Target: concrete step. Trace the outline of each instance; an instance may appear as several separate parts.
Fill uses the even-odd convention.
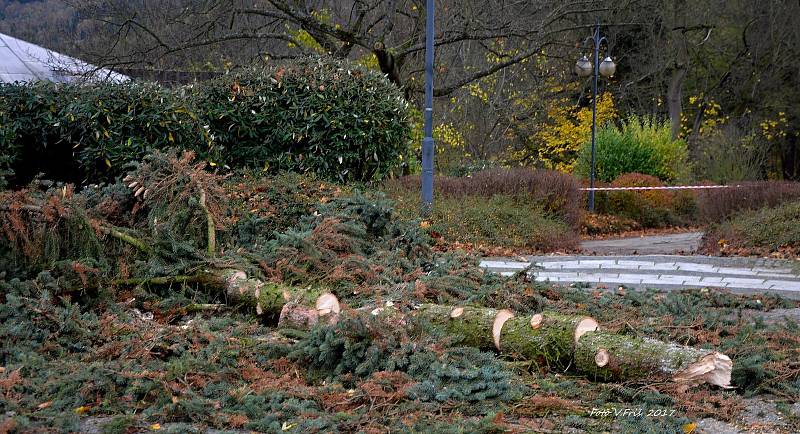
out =
[[[507,276],[519,272],[526,272],[536,281],[564,284],[585,283],[607,287],[621,285],[639,288],[669,289],[707,287],[724,288],[743,293],[771,292],[794,298],[800,298],[800,274],[796,265],[788,261],[772,260],[757,258],[725,258],[698,256],[650,255],[646,256],[546,256],[528,257],[526,262],[507,258],[493,258],[482,261],[481,265],[487,269]]]

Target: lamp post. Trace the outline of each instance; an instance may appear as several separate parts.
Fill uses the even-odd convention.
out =
[[[593,65],[585,55],[576,62],[575,69],[576,74],[581,77],[587,77],[593,74],[592,101],[592,122],[591,155],[590,186],[589,193],[588,206],[589,212],[594,212],[595,194],[594,188],[595,184],[596,144],[597,110],[596,105],[599,74],[609,79],[616,71],[616,66],[611,57],[607,55],[604,60],[600,63],[600,45],[605,42],[608,49],[608,39],[600,36],[600,21],[597,17],[593,35],[585,40],[583,45],[586,46],[588,42],[592,43],[594,51]]]
[[[427,0],[425,75],[425,97],[424,120],[424,137],[422,143],[422,217],[427,218],[431,214],[433,203],[433,174],[434,142],[432,136],[433,129],[432,125],[433,101],[433,77],[434,55],[434,0]]]

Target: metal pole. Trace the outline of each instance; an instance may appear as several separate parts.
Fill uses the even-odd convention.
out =
[[[594,52],[594,67],[592,107],[592,128],[591,151],[591,160],[590,183],[589,200],[588,207],[590,212],[594,212],[595,206],[595,193],[594,189],[595,185],[596,144],[596,128],[597,106],[596,102],[597,98],[598,79],[599,71],[599,56],[600,34],[599,16],[596,20],[596,28],[593,36]]]
[[[425,65],[425,98],[424,121],[424,136],[422,146],[422,217],[426,218],[430,216],[433,204],[433,173],[434,143],[432,135],[433,129],[432,123],[433,103],[433,77],[434,55],[434,0],[427,0],[426,50]]]

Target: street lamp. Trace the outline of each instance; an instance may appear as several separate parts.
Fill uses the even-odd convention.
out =
[[[608,39],[600,36],[600,25],[599,18],[597,18],[595,28],[593,35],[585,40],[583,46],[585,47],[590,41],[593,46],[594,51],[593,64],[585,55],[576,62],[575,69],[575,73],[581,77],[588,77],[593,74],[592,119],[591,162],[589,200],[588,207],[590,212],[594,212],[595,193],[594,189],[595,181],[596,149],[596,123],[597,111],[596,104],[599,74],[608,79],[616,73],[616,65],[608,54],[602,62],[600,62],[600,44],[605,43],[608,52]]]
[[[433,131],[432,124],[433,102],[433,77],[434,55],[434,0],[427,0],[425,75],[425,98],[424,121],[424,137],[422,143],[422,208],[421,213],[423,218],[428,218],[432,211],[433,193],[433,175],[434,141],[432,135]]]

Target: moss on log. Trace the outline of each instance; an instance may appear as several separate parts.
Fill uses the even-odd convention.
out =
[[[651,339],[612,334],[598,331],[598,324],[594,319],[584,316],[545,312],[530,315],[514,316],[510,311],[487,308],[424,304],[411,314],[421,325],[433,327],[453,337],[456,344],[484,349],[495,349],[507,356],[536,363],[540,368],[575,369],[591,378],[601,380],[666,379],[691,385],[705,383],[726,387],[730,386],[731,360],[723,354]],[[285,306],[281,316],[281,323],[286,327],[307,330],[321,321],[319,306],[315,310],[293,302]],[[336,321],[336,316],[325,318],[330,324]]]
[[[642,338],[599,332],[588,332],[579,339],[574,356],[576,368],[591,378],[607,381],[612,380],[622,380],[634,378],[670,379],[677,382],[691,384],[707,383],[725,387],[730,387],[732,364],[731,359],[721,353],[689,347],[648,338]]]
[[[577,339],[588,330],[594,330],[598,327],[596,321],[588,317],[561,314],[554,312],[542,312],[544,313],[512,318],[506,323],[501,334],[502,351],[517,357],[532,361],[541,367],[565,369],[571,365]]]
[[[597,329],[597,324],[592,318],[550,312],[521,316],[510,316],[494,309],[471,307],[451,307],[428,304],[420,307],[415,315],[437,327],[442,327],[462,344],[486,349],[495,348],[504,354],[517,358],[533,361],[541,367],[553,367],[566,368],[571,364],[577,339],[584,331]]]
[[[200,286],[208,290],[219,292],[225,296],[226,303],[233,306],[246,308],[260,315],[278,315],[289,300],[297,300],[301,302],[315,302],[320,295],[322,291],[306,289],[302,290],[250,277],[242,270],[234,269],[206,269],[191,275],[167,276],[133,279],[123,279],[115,281],[114,285],[129,286],[166,286],[180,284],[191,284]]]
[[[498,313],[496,309],[472,307],[456,307],[432,304],[423,304],[415,313],[416,318],[421,319],[436,327],[442,328],[456,339],[459,344],[487,349],[495,347],[491,331]]]
[[[248,277],[244,271],[232,269],[220,271],[218,278],[222,281],[228,304],[248,307],[255,310],[258,315],[279,313],[283,306],[292,296],[292,291],[284,286],[272,283],[267,283],[260,280]]]
[[[456,337],[458,343],[485,349],[496,348],[503,354],[515,358],[532,361],[540,367],[566,369],[573,366],[579,371],[594,379],[604,380],[651,379],[669,379],[673,381],[690,384],[708,383],[725,387],[729,387],[732,364],[729,358],[723,354],[656,340],[599,332],[597,322],[587,317],[548,312],[522,316],[511,316],[502,310],[472,307],[452,307],[428,304],[421,306],[415,315],[434,326],[439,327]]]

